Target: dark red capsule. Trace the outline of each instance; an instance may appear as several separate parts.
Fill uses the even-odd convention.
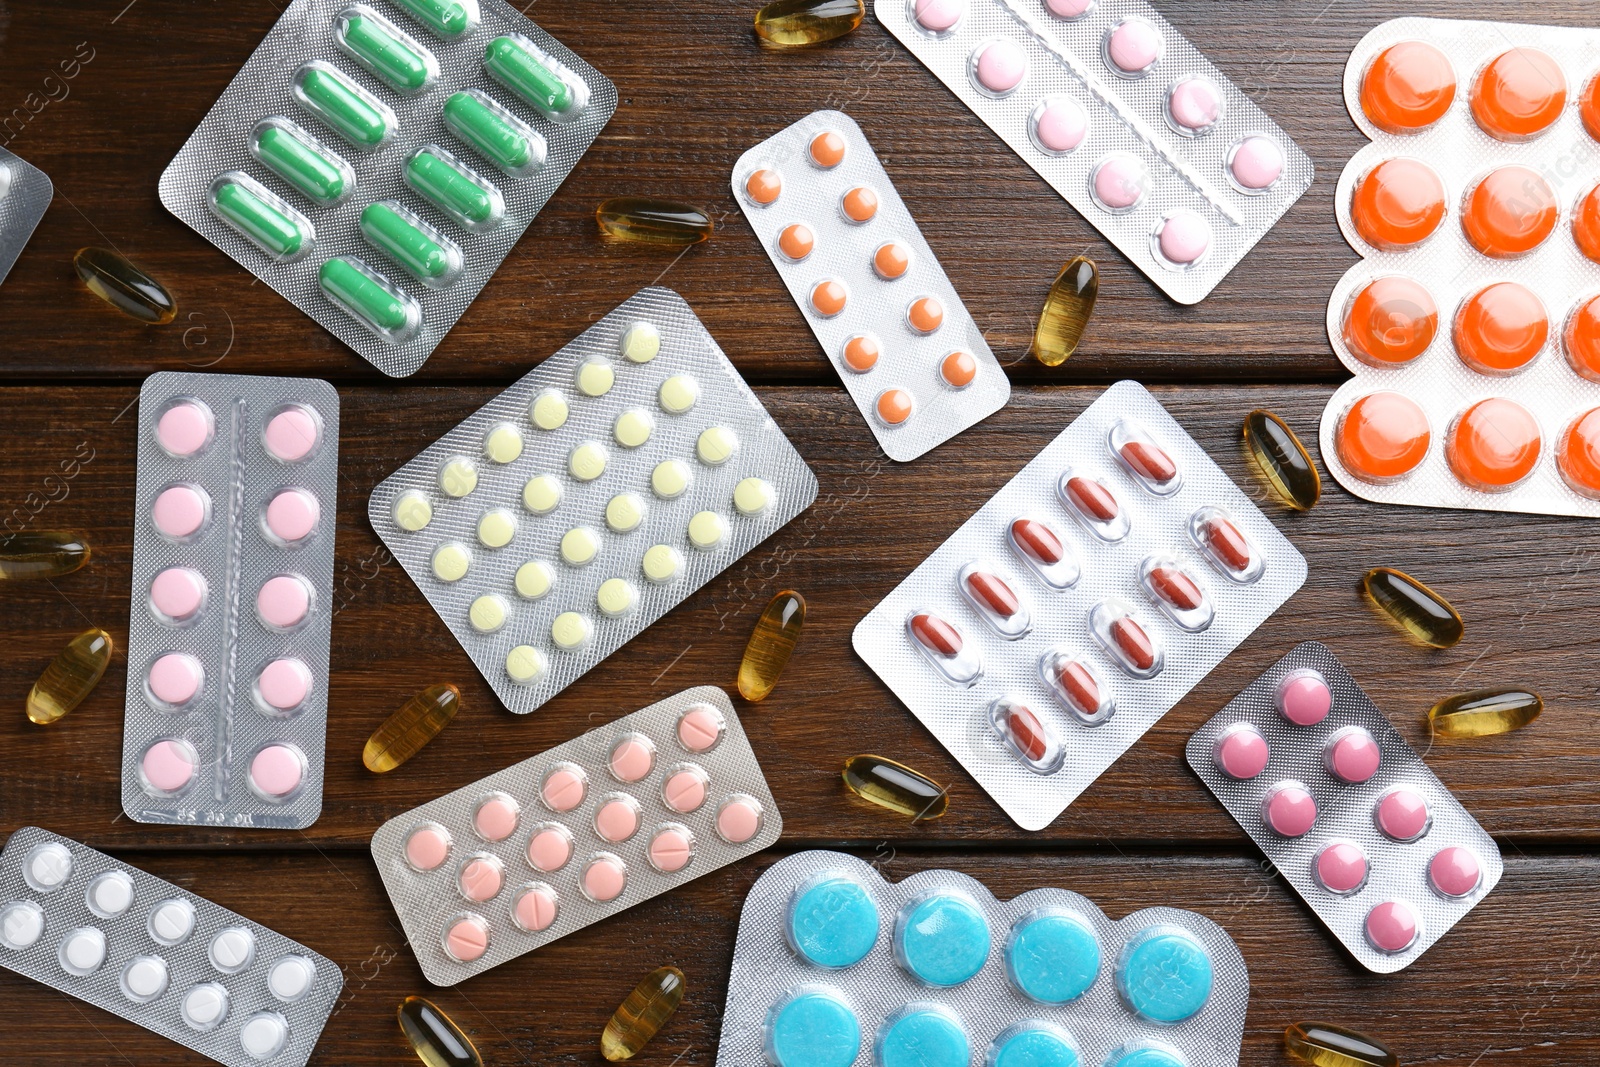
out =
[[[1094,714],[1099,708],[1101,700],[1097,684],[1088,669],[1076,662],[1069,662],[1058,671],[1058,683],[1076,708],[1085,714]]]
[[[1113,521],[1119,513],[1117,501],[1110,491],[1098,482],[1078,475],[1068,480],[1067,491],[1073,503],[1085,514],[1101,522]]]
[[[1176,465],[1170,457],[1156,445],[1145,442],[1131,441],[1124,444],[1120,451],[1123,458],[1135,472],[1156,483],[1164,483],[1170,481],[1177,473]]]
[[[1033,762],[1037,762],[1045,757],[1049,748],[1049,739],[1044,727],[1030,709],[1020,704],[1010,706],[1007,718],[1007,723],[1014,743],[1023,757]]]
[[[1027,519],[1016,519],[1011,526],[1011,534],[1016,543],[1033,559],[1045,565],[1052,565],[1060,562],[1064,557],[1064,549],[1062,543],[1047,526],[1035,520]]]
[[[1252,563],[1251,546],[1239,529],[1229,520],[1216,516],[1207,522],[1203,529],[1202,534],[1209,548],[1225,566],[1236,572],[1246,571]]]
[[[948,623],[934,615],[924,613],[914,616],[911,622],[911,630],[916,639],[927,648],[943,656],[952,657],[960,653],[963,646],[963,641],[958,631]]]
[[[1124,616],[1113,622],[1110,627],[1111,635],[1115,643],[1132,665],[1138,670],[1147,670],[1155,664],[1155,649],[1152,640],[1139,624],[1132,617]]]
[[[1203,604],[1203,595],[1195,582],[1178,567],[1158,566],[1149,571],[1148,580],[1154,593],[1168,604],[1181,611],[1195,610]]]
[[[966,583],[969,590],[978,601],[1003,618],[1009,618],[1017,613],[1020,607],[1020,602],[1014,593],[1004,581],[995,575],[980,571],[975,571],[967,576]]]

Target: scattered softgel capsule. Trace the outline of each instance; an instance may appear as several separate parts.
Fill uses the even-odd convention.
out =
[[[737,684],[741,696],[753,702],[763,700],[775,687],[793,652],[805,621],[806,603],[802,595],[792,590],[784,590],[773,597],[758,619],[745,648],[738,672]]]
[[[828,42],[854,31],[862,22],[865,12],[864,0],[775,0],[759,9],[754,18],[755,33],[764,45],[780,48],[800,48]]]
[[[915,822],[942,817],[948,809],[948,790],[907,765],[880,756],[862,753],[845,760],[842,775],[845,785],[855,794],[872,803],[911,817]]]
[[[90,561],[91,545],[81,534],[64,531],[24,531],[0,538],[0,581],[60,577],[75,572]]]
[[[668,966],[654,970],[633,989],[615,1011],[603,1030],[600,1040],[601,1052],[608,1061],[617,1062],[629,1059],[643,1049],[678,1008],[684,993],[684,975],[678,968]]]
[[[1284,1051],[1293,1060],[1319,1067],[1399,1067],[1399,1058],[1384,1045],[1355,1031],[1330,1024],[1317,1022],[1296,1022],[1285,1028],[1283,1041]]]
[[[176,315],[176,304],[166,288],[122,255],[105,248],[85,247],[74,255],[74,267],[79,278],[90,291],[118,310],[145,323],[159,325],[171,322]]]
[[[114,647],[112,638],[103,630],[91,628],[72,639],[46,668],[28,695],[26,707],[28,718],[34,723],[44,725],[56,722],[77,707],[97,685],[109,665]]]
[[[443,683],[426,688],[410,698],[385,721],[367,740],[363,753],[363,764],[373,773],[385,773],[395,769],[415,755],[455,717],[460,708],[460,692],[453,684]]]
[[[615,239],[640,243],[673,246],[685,246],[705,241],[713,234],[713,222],[705,212],[690,205],[672,201],[641,197],[617,197],[603,201],[596,210],[596,221],[603,235]]]
[[[1048,293],[1033,335],[1032,351],[1041,364],[1052,367],[1061,365],[1074,353],[1091,318],[1097,298],[1099,279],[1095,261],[1079,255],[1065,265],[1054,280]]]
[[[1428,712],[1429,722],[1434,734],[1451,737],[1480,737],[1510,732],[1530,724],[1539,717],[1543,709],[1542,698],[1534,691],[1511,687],[1471,691],[1446,698],[1435,704]]]
[[[1298,438],[1281,418],[1262,408],[1248,413],[1243,425],[1243,438],[1249,454],[1262,476],[1285,505],[1296,510],[1308,510],[1320,499],[1321,481],[1314,463]]]
[[[450,1017],[430,1001],[417,996],[407,996],[397,1009],[397,1022],[417,1055],[427,1067],[482,1067],[482,1060],[472,1042]]]
[[[1398,570],[1381,567],[1368,571],[1362,581],[1364,592],[1374,605],[1401,628],[1428,645],[1440,648],[1451,647],[1460,641],[1464,633],[1464,624],[1460,616],[1449,602],[1422,582]]]

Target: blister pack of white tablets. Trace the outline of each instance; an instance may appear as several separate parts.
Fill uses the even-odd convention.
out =
[[[387,821],[375,832],[370,846],[378,871],[428,981],[447,987],[772,845],[781,834],[781,815],[727,694],[712,685],[690,688]]]
[[[1335,191],[1336,215],[1346,239],[1362,257],[1336,284],[1327,308],[1328,333],[1339,358],[1356,376],[1338,389],[1323,412],[1320,435],[1323,460],[1340,483],[1358,496],[1383,503],[1600,517],[1600,30],[1410,17],[1385,22],[1364,35],[1345,68],[1344,97],[1353,120],[1372,141],[1347,161]]]
[[[684,300],[670,289],[651,287],[627,300],[377,486],[368,501],[371,524],[458,639],[509,711],[530,713],[809,506],[818,494],[816,478]]]
[[[1310,159],[1275,123],[1144,0],[874,0],[877,19],[1020,156],[1171,298],[1187,305],[1203,300],[1308,188],[1314,175]]]
[[[4,280],[46,211],[53,197],[53,184],[45,173],[4,148],[0,148],[0,283]]]
[[[145,379],[138,406],[137,473],[123,764],[123,808],[135,821],[299,830],[315,822],[321,811],[329,676],[339,439],[339,399],[331,384],[313,379],[162,371]]]
[[[980,882],[956,871],[926,870],[891,884],[875,867],[843,853],[808,850],[773,864],[753,885],[743,907],[728,990],[717,1067],[965,1067],[976,1062],[998,1067],[1237,1067],[1249,993],[1248,972],[1237,946],[1221,927],[1198,913],[1165,907],[1146,908],[1113,922],[1090,899],[1061,888],[1038,888],[1001,902]]]
[[[852,643],[864,660],[1020,827],[1041,830],[1302,585],[1307,571],[1305,559],[1141,385],[1126,380],[1110,387],[858,623]]]
[[[973,318],[962,303],[857,123],[841,111],[815,111],[742,154],[731,176],[735,198],[884,452],[897,462],[912,460],[1004,407],[1011,387]]]
[[[293,0],[161,176],[159,197],[169,210],[390,377],[414,374],[457,321],[609,120],[618,102],[613,83],[504,0]]]
[[[1493,889],[1504,871],[1497,844],[1424,764],[1326,646],[1308,640],[1266,671],[1193,735],[1185,748],[1190,766],[1339,941],[1369,970],[1387,974],[1408,967]]]
[[[340,966],[297,942],[180,887],[60,835],[30,825],[14,832],[0,855],[0,966],[137,1024],[228,1067],[299,1067],[307,1062],[343,987]]]

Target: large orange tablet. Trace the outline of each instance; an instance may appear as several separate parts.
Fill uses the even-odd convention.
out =
[[[1600,73],[1589,80],[1580,95],[1580,116],[1585,127],[1591,137],[1600,141]]]
[[[1558,468],[1567,484],[1576,492],[1592,499],[1600,499],[1600,407],[1588,411],[1573,422],[1563,434],[1557,453]]]
[[[1432,168],[1417,160],[1402,157],[1382,161],[1357,182],[1352,197],[1351,210],[1352,220],[1361,237],[1374,247],[1386,251],[1402,250],[1418,244],[1437,230],[1445,214],[1446,206],[1443,183]]]
[[[1510,489],[1528,477],[1539,459],[1542,449],[1542,438],[1537,421],[1522,405],[1506,398],[1496,397],[1476,402],[1459,416],[1450,432],[1447,448],[1447,458],[1452,471],[1464,484],[1488,492]]]
[[[1356,292],[1346,311],[1343,333],[1345,342],[1356,356],[1376,366],[1403,365],[1423,354],[1433,341],[1438,329],[1438,311],[1430,293],[1418,282],[1402,276],[1386,276],[1373,279]]]
[[[1408,398],[1394,392],[1378,392],[1362,397],[1354,403],[1341,421],[1337,435],[1337,445],[1340,457],[1352,474],[1366,481],[1377,483],[1392,481],[1410,473],[1422,462],[1428,450],[1431,434],[1427,418],[1419,406]]]
[[[1581,252],[1592,261],[1600,262],[1600,185],[1596,185],[1574,204],[1572,223],[1573,239]]]
[[[1549,236],[1556,226],[1558,211],[1555,193],[1543,177],[1526,166],[1505,166],[1492,171],[1477,183],[1463,199],[1462,227],[1472,245],[1486,255],[1498,258],[1521,256],[1533,250]]]
[[[1363,77],[1360,93],[1361,108],[1373,124],[1390,133],[1403,134],[1416,132],[1434,123],[1445,114],[1456,96],[1456,77],[1449,61],[1436,47],[1420,41],[1405,41],[1391,46],[1379,54],[1368,67]]]
[[[1543,304],[1531,290],[1515,282],[1499,282],[1482,289],[1463,302],[1455,318],[1452,339],[1459,358],[1467,366],[1483,374],[1504,375],[1521,370],[1539,354],[1549,337],[1549,321]]]
[[[1588,297],[1568,316],[1563,333],[1563,347],[1568,363],[1576,374],[1591,381],[1600,382],[1600,295]]]
[[[1527,141],[1541,134],[1558,119],[1566,103],[1567,93],[1566,81],[1559,65],[1549,56],[1535,49],[1514,48],[1496,57],[1479,72],[1470,92],[1470,109],[1479,126],[1492,137],[1509,142]]]

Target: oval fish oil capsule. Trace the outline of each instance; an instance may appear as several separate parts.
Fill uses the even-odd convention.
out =
[[[334,37],[336,46],[396,92],[412,96],[427,88],[440,75],[438,62],[430,51],[365,4],[353,4],[339,13],[334,21]]]
[[[547,159],[547,143],[543,138],[487,94],[477,89],[469,89],[452,94],[442,109],[442,119],[455,135],[509,177],[526,178],[540,170]]]
[[[1363,578],[1363,589],[1375,607],[1400,627],[1431,647],[1444,648],[1457,644],[1464,635],[1464,624],[1460,616],[1449,602],[1422,582],[1396,569],[1381,567],[1370,570]]]
[[[993,702],[990,709],[990,720],[1000,737],[1029,770],[1042,775],[1052,774],[1059,769],[1064,759],[1064,751],[1053,729],[1027,706],[1011,698],[1000,698]]]
[[[1040,675],[1060,704],[1086,725],[1099,725],[1109,719],[1116,708],[1109,690],[1087,661],[1065,650],[1057,649],[1045,653],[1040,659]]]
[[[1256,409],[1248,414],[1243,425],[1243,437],[1248,453],[1258,470],[1282,502],[1294,510],[1308,510],[1320,500],[1321,484],[1320,475],[1305,448],[1283,420],[1266,409]]]
[[[775,48],[805,48],[836,39],[856,29],[864,19],[865,7],[863,0],[775,0],[758,9],[754,18],[754,30],[763,46]]]
[[[396,1010],[398,1023],[407,1040],[423,1062],[431,1067],[482,1067],[482,1060],[473,1043],[450,1017],[426,999],[416,996],[407,996]],[[422,0],[401,0],[408,4],[419,4]]]
[[[483,64],[489,75],[553,121],[562,122],[574,120],[587,104],[588,88],[582,81],[572,76],[561,63],[527,38],[516,33],[495,38],[486,48]]]
[[[656,969],[642,979],[617,1008],[604,1028],[600,1040],[601,1053],[607,1061],[618,1062],[629,1059],[642,1050],[677,1009],[683,997],[685,985],[684,975],[678,968],[668,966]]]
[[[26,704],[27,717],[34,723],[44,725],[56,722],[78,706],[97,685],[109,665],[113,649],[113,641],[107,633],[97,628],[91,628],[75,637],[47,667],[29,693]]]
[[[1282,1047],[1292,1061],[1320,1067],[1399,1067],[1400,1061],[1397,1055],[1379,1042],[1349,1029],[1319,1022],[1296,1022],[1285,1028]]]
[[[907,632],[912,644],[928,661],[943,678],[960,688],[969,688],[976,683],[983,673],[982,663],[978,651],[970,646],[957,627],[931,612],[919,610],[911,613],[906,620]]]
[[[169,292],[157,281],[125,257],[110,249],[86,246],[75,253],[73,261],[75,272],[88,290],[116,309],[147,324],[160,325],[172,322],[178,309]]]
[[[219,175],[209,186],[206,206],[217,217],[277,262],[294,262],[309,253],[315,245],[315,234],[311,223],[299,212],[243,172],[229,171]]]
[[[327,260],[319,270],[319,286],[329,299],[382,339],[392,344],[403,344],[416,333],[421,323],[421,312],[415,300],[358,259],[346,256]]]
[[[249,139],[249,150],[254,157],[302,194],[323,207],[343,202],[355,187],[354,171],[347,162],[298,125],[287,118],[274,116],[262,120],[252,129]]]
[[[405,165],[404,177],[406,184],[448,215],[469,232],[483,232],[499,225],[505,214],[504,199],[499,189],[463,163],[451,153],[436,145],[428,144],[420,148],[409,157]]]
[[[596,208],[596,223],[602,234],[611,239],[680,247],[705,241],[713,234],[714,223],[705,212],[694,206],[675,201],[644,197],[625,196],[606,199]]]
[[[372,151],[386,144],[392,137],[397,127],[397,120],[392,110],[332,65],[319,60],[312,60],[302,65],[295,73],[292,84],[293,95],[299,104],[353,146],[364,151]]]
[[[404,269],[423,284],[435,289],[446,288],[460,276],[464,263],[460,247],[395,200],[388,200],[368,205],[360,215],[360,230],[367,243]]]
[[[415,755],[455,717],[460,705],[459,689],[448,683],[442,683],[428,688],[412,696],[375,730],[364,746],[363,763],[373,773],[386,773],[395,769]]]
[[[920,821],[942,817],[949,808],[948,790],[910,767],[882,756],[863,754],[846,759],[842,773],[845,784],[852,792],[868,801]]]

